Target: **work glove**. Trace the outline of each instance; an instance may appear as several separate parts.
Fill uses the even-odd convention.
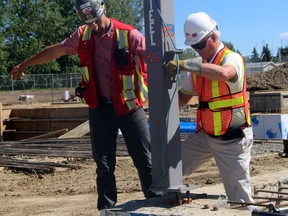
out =
[[[178,66],[178,62],[179,64],[179,70],[183,70],[184,65],[184,61],[182,60],[179,61],[174,60],[167,62],[164,66],[164,71],[171,75],[173,75],[173,76],[177,74]]]
[[[87,88],[87,86],[79,86],[75,88],[75,95],[80,98],[84,98],[84,92]]]
[[[202,67],[202,58],[200,57],[196,57],[198,58],[193,58],[185,60],[180,60],[178,61],[174,60],[170,61],[164,65],[164,70],[171,75],[176,75],[178,67],[178,62],[179,64],[179,70],[184,71],[185,71],[201,75]]]

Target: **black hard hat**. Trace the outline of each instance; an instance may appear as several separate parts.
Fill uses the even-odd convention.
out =
[[[75,5],[75,9],[77,13],[79,20],[87,24],[95,22],[99,20],[104,12],[104,2],[101,0],[76,0]]]

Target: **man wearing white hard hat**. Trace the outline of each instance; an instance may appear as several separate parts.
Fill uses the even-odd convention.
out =
[[[251,149],[253,142],[253,134],[250,117],[248,101],[246,95],[246,76],[244,60],[239,54],[230,50],[219,40],[220,34],[217,24],[210,16],[203,12],[191,14],[187,19],[184,25],[185,44],[190,46],[200,55],[198,57],[186,60],[175,61],[169,61],[164,67],[165,71],[171,74],[176,75],[178,68],[178,64],[181,71],[191,72],[179,91],[179,106],[181,107],[188,103],[193,96],[198,96],[199,104],[197,112],[196,132],[188,137],[182,144],[183,173],[187,176],[191,174],[204,163],[214,157],[221,176],[228,199],[230,201],[250,203],[254,203],[251,193],[249,164],[251,157]],[[248,205],[248,209],[252,209],[255,207]]]

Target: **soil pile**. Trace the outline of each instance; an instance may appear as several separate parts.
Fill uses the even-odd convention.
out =
[[[253,75],[247,76],[247,89],[248,91],[267,90],[273,90],[288,89],[288,62],[284,64],[279,66],[268,71]]]

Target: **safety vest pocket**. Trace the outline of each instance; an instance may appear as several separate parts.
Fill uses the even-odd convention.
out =
[[[128,49],[118,49],[116,48],[114,52],[114,57],[116,65],[116,68],[122,70],[126,70],[133,69],[134,67],[134,65],[132,63],[132,58]]]

